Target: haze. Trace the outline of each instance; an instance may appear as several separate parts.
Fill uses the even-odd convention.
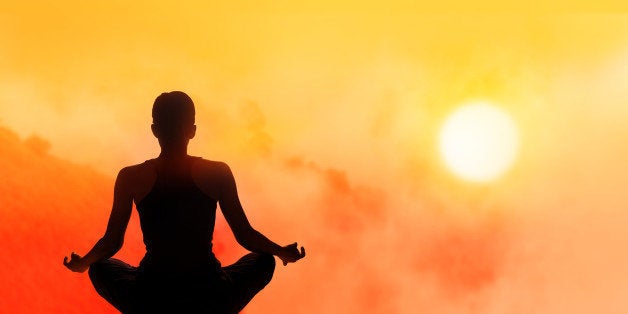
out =
[[[247,313],[371,313],[628,313],[625,295],[628,255],[623,249],[628,238],[625,189],[627,185],[628,91],[623,83],[628,75],[628,16],[615,14],[535,14],[416,12],[401,5],[386,6],[349,4],[308,6],[237,3],[226,6],[164,2],[91,4],[75,0],[50,3],[2,3],[0,13],[0,112],[2,141],[0,177],[7,178],[0,189],[0,246],[13,257],[2,258],[5,280],[0,286],[0,307],[11,312],[114,313],[114,309],[96,297],[86,276],[65,271],[60,261],[71,250],[86,251],[104,229],[115,175],[120,167],[154,157],[159,147],[150,133],[150,106],[159,92],[185,90],[196,102],[198,132],[189,153],[229,163],[239,183],[241,199],[254,226],[279,242],[298,240],[309,252],[302,262],[277,269],[274,280],[246,309]],[[459,103],[480,98],[504,105],[521,131],[520,154],[515,165],[501,179],[487,184],[465,183],[447,171],[437,151],[438,129]],[[233,261],[240,252],[221,219],[216,238],[223,262]],[[129,228],[127,246],[119,255],[135,264],[142,255],[138,226]]]

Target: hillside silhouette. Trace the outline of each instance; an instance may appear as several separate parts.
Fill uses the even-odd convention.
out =
[[[108,203],[111,179],[86,167],[79,166],[52,156],[47,152],[50,146],[46,140],[34,136],[22,141],[14,132],[0,127],[0,175],[3,179],[0,183],[0,216],[3,223],[0,227],[3,253],[0,257],[0,263],[7,266],[0,268],[0,276],[4,279],[0,283],[0,308],[16,313],[77,312],[91,311],[95,313],[108,313],[107,306],[98,306],[100,302],[95,294],[89,293],[88,297],[79,297],[75,291],[86,291],[90,282],[79,277],[68,277],[63,268],[53,264],[64,249],[70,245],[73,238],[80,239],[79,234],[89,238],[98,236],[91,224],[97,224],[100,219],[106,218],[106,207]],[[75,303],[74,307],[67,306]]]

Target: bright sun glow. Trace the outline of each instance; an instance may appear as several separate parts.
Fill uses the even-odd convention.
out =
[[[517,154],[519,143],[519,138],[516,124],[506,112],[486,102],[474,102],[465,104],[448,117],[440,132],[440,151],[448,168],[457,175],[466,180],[476,182],[488,182],[500,177],[513,163]]]

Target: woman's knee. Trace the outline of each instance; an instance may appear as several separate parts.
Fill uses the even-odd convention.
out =
[[[88,275],[92,282],[97,279],[102,272],[105,267],[102,261],[98,261],[92,264],[91,264],[88,270]]]
[[[95,262],[91,264],[88,270],[88,275],[92,282],[98,281],[104,277],[110,277],[112,272],[115,270],[119,263],[122,263],[115,259],[109,258],[111,259],[106,259]]]
[[[268,284],[271,280],[273,276],[276,264],[274,256],[270,254],[262,253],[264,254],[260,254],[258,261],[261,269],[263,269],[264,277],[264,285]]]

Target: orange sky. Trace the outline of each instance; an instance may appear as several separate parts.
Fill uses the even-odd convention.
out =
[[[628,75],[628,15],[612,13],[496,12],[448,12],[440,6],[420,11],[400,2],[386,7],[372,4],[261,5],[236,1],[230,5],[110,2],[104,6],[64,0],[52,3],[0,4],[0,126],[11,130],[25,140],[34,133],[50,142],[50,155],[38,162],[49,163],[54,158],[88,166],[99,174],[85,173],[85,180],[110,180],[95,187],[100,196],[119,168],[153,157],[159,149],[149,130],[151,103],[162,91],[181,90],[188,92],[197,104],[198,133],[190,153],[228,162],[236,175],[243,203],[255,226],[282,244],[298,239],[311,253],[303,262],[277,270],[274,282],[247,307],[249,313],[281,313],[285,301],[293,313],[619,313],[628,311],[625,297],[628,255],[621,247],[628,235],[624,224],[628,219],[623,191],[628,181],[626,141],[628,137],[628,90],[623,83]],[[488,184],[465,183],[447,171],[438,155],[436,139],[443,120],[460,104],[476,98],[496,102],[518,122],[522,139],[520,154],[513,168],[499,180]],[[58,263],[67,250],[86,251],[104,227],[95,217],[82,219],[87,208],[75,208],[66,214],[48,219],[64,247],[52,248],[49,257],[58,252]],[[33,210],[11,197],[28,185],[28,177],[12,172],[0,170],[21,184],[2,187],[12,211]],[[72,245],[62,229],[69,214],[91,234]],[[39,187],[59,175],[69,182],[84,180],[46,171]],[[22,150],[10,148],[0,152],[5,164],[16,163],[10,152]],[[56,201],[62,203],[73,195],[60,193]],[[59,272],[61,282],[75,274]],[[109,207],[105,207],[94,209],[106,217]],[[93,306],[110,311],[104,303]],[[6,208],[2,215],[14,219]]]

